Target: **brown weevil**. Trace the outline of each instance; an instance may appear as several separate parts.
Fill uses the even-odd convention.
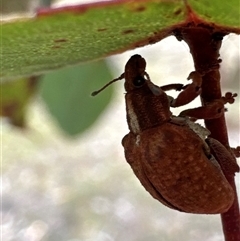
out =
[[[184,111],[178,116],[173,116],[170,110],[170,106],[178,106],[183,105],[195,98],[201,90],[201,76],[196,72],[192,72],[189,77],[193,80],[191,84],[184,86],[180,84],[175,84],[159,87],[153,84],[145,71],[146,65],[146,61],[139,55],[133,55],[126,64],[124,73],[118,78],[110,82],[100,90],[93,93],[94,96],[111,83],[124,78],[125,79],[126,101],[127,120],[130,132],[123,138],[122,142],[125,152],[125,156],[127,161],[142,184],[151,195],[165,205],[173,209],[189,213],[208,214],[213,214],[226,212],[232,205],[234,198],[234,193],[230,185],[223,174],[222,170],[226,170],[232,173],[238,172],[239,168],[232,153],[225,148],[221,143],[214,139],[208,137],[209,131],[198,124],[190,120],[188,116],[199,117],[197,113],[207,113],[203,118],[209,118],[221,115],[224,111],[224,104],[228,102],[230,103],[235,95],[229,95],[214,103],[204,107]],[[175,100],[164,92],[170,89],[183,90]],[[211,111],[217,109],[216,113]]]

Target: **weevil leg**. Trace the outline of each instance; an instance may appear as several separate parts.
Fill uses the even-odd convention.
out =
[[[163,91],[167,91],[172,90],[180,91],[184,89],[184,85],[182,84],[167,84],[169,85],[165,85],[160,87]]]
[[[192,79],[192,83],[184,86],[185,85],[179,84],[171,84],[159,87],[164,91],[174,90],[179,91],[183,90],[180,92],[176,99],[175,99],[170,96],[169,95],[170,106],[173,107],[177,107],[185,105],[189,103],[193,100],[201,93],[202,77],[197,71],[194,71],[190,73],[187,79],[189,80]]]
[[[208,137],[205,141],[207,141],[206,142],[210,148],[211,152],[215,158],[218,162],[222,169],[224,174],[228,174],[233,175],[237,172],[239,172],[239,167],[233,154],[231,151],[232,150],[227,150],[220,142],[213,138]]]
[[[201,93],[202,77],[197,71],[194,71],[190,73],[187,79],[189,80],[192,79],[192,83],[187,85],[183,87],[183,91],[179,93],[179,94],[176,99],[175,99],[170,103],[171,107],[177,107],[185,105],[189,103],[195,99]]]
[[[188,109],[183,111],[178,115],[181,116],[186,116],[198,119],[212,119],[219,118],[227,109],[223,106],[227,103],[231,103],[230,104],[234,103],[234,98],[238,95],[235,93],[228,92],[220,99],[218,99],[206,104],[205,106],[197,107],[198,108]]]
[[[239,158],[240,156],[240,146],[235,147],[237,148],[231,148],[232,151],[235,156],[235,157]]]
[[[233,104],[235,100],[235,97],[239,96],[237,94],[237,93],[226,92],[228,93],[224,94],[226,95],[221,98],[224,104],[229,103],[229,104]]]
[[[222,102],[222,101],[217,100],[215,101],[207,104],[207,105],[195,108],[185,110],[180,113],[179,116],[188,116],[197,119],[213,119],[218,118],[225,112],[225,108],[223,103]]]

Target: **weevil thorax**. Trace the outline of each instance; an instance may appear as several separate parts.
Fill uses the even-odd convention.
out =
[[[124,72],[125,83],[126,97],[125,95],[126,102],[127,120],[130,131],[136,135],[142,132],[143,130],[158,126],[168,121],[171,117],[170,107],[168,98],[165,92],[161,90],[161,88],[153,84],[148,78],[148,76],[145,71],[146,63],[144,59],[139,55],[135,55],[130,58],[125,67],[125,74]]]

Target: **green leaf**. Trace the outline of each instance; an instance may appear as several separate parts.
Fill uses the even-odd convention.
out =
[[[224,1],[214,0],[208,1],[210,0],[190,0],[188,1],[190,5],[199,16],[207,21],[216,23],[216,24],[240,28],[240,4],[239,0],[230,0]]]
[[[41,94],[50,112],[56,119],[62,129],[69,135],[75,135],[82,132],[96,121],[97,118],[110,101],[112,94],[112,87],[110,86],[101,93],[99,97],[91,97],[91,93],[95,90],[101,87],[113,78],[112,77],[104,61],[100,61],[80,66],[69,67],[45,75],[40,84],[40,88]]]
[[[90,5],[90,8],[73,8],[69,11],[61,12],[56,14],[50,12],[49,15],[39,16],[35,18],[17,22],[4,24],[1,28],[2,50],[3,59],[1,76],[5,78],[13,78],[20,75],[28,75],[34,73],[42,73],[48,70],[86,61],[102,58],[117,52],[121,52],[126,49],[134,48],[133,43],[152,35],[160,30],[183,20],[183,13],[175,14],[176,10],[183,7],[183,1],[145,2],[135,3],[131,3],[125,4],[120,2],[112,4],[107,3],[100,5]]]
[[[146,0],[136,1],[119,0],[115,1],[105,2],[73,6],[57,9],[50,9],[39,12],[35,18],[2,24],[0,33],[1,43],[2,64],[1,75],[2,79],[13,79],[19,76],[25,76],[42,73],[61,67],[73,64],[85,62],[91,60],[102,58],[112,54],[121,52],[158,41],[172,34],[173,27],[180,26],[188,21],[185,1],[181,0]],[[239,8],[239,0],[230,0],[226,1],[212,0],[189,0],[189,4],[193,9],[203,20],[210,21],[218,25],[225,25],[230,32],[240,33]]]

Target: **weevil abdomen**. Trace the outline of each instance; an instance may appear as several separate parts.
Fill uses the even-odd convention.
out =
[[[234,199],[234,194],[232,189],[222,172],[213,155],[206,153],[206,143],[193,131],[187,126],[180,126],[168,122],[156,127],[142,131],[138,136],[138,142],[136,145],[137,136],[131,133],[125,136],[122,142],[125,150],[125,155],[128,162],[144,187],[150,194],[168,207],[181,211],[190,213],[207,214],[213,214],[226,212],[232,204]]]

